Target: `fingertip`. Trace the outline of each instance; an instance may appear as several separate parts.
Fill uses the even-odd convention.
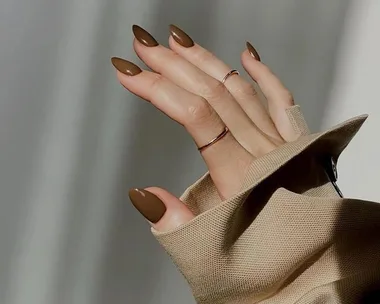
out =
[[[135,52],[136,52],[140,49],[141,45],[136,38],[133,38],[133,40],[132,45]]]
[[[247,41],[246,43],[246,47],[250,54],[255,60],[260,61],[261,61],[261,59],[259,53],[257,51],[250,42]]]
[[[128,90],[128,91],[145,100],[150,102],[150,97],[149,92],[150,91],[145,88],[151,84],[153,77],[157,77],[155,76],[157,75],[149,71],[143,70],[142,71],[142,72],[137,74],[133,76],[126,75],[118,71],[117,74],[117,78],[123,87]]]
[[[147,191],[143,189],[134,188],[129,190],[129,197],[132,203],[137,210],[153,225],[159,222],[163,217],[167,211],[167,208],[165,204],[161,199],[151,192]]]
[[[186,207],[181,200],[166,190],[158,187],[147,187],[143,189],[155,195],[163,201],[167,208],[179,208]]]
[[[248,62],[252,60],[255,60],[250,54],[248,50],[246,48],[241,54],[241,59],[242,63]]]
[[[172,36],[173,35],[169,35],[168,42],[168,46],[169,44],[170,49],[175,50],[177,47],[177,43]]]
[[[260,74],[259,69],[260,71],[260,65],[262,65],[262,63],[254,58],[252,56],[248,50],[244,50],[241,55],[241,63],[243,67],[246,71],[256,83],[258,79]]]
[[[178,54],[184,55],[186,59],[187,58],[186,55],[189,56],[200,53],[198,52],[200,51],[204,51],[204,49],[198,44],[194,42],[193,43],[191,47],[185,47],[183,46],[174,39],[172,35],[170,35],[168,39],[168,45],[171,50]]]
[[[139,58],[142,59],[141,56],[146,53],[143,52],[149,52],[151,48],[144,46],[140,41],[139,43],[138,39],[134,38],[133,41],[132,46],[134,51]]]
[[[166,207],[166,211],[160,220],[152,225],[157,231],[168,231],[173,229],[188,222],[195,217],[194,215],[186,205],[175,196],[169,192],[161,188],[155,187],[148,187],[143,189],[151,193],[160,199],[164,203]]]
[[[116,71],[116,76],[120,83],[124,86],[123,81],[127,76],[120,72],[121,71]]]
[[[116,70],[121,73],[128,76],[134,76],[140,74],[142,71],[139,66],[138,66],[132,62],[118,57],[113,57],[112,56],[111,61]]]
[[[258,60],[254,57],[252,55],[248,49],[245,49],[241,54],[241,63],[242,63],[244,67],[254,68],[258,68],[261,66],[265,66],[262,62]]]
[[[133,93],[133,81],[130,76],[128,76],[124,74],[119,71],[116,71],[116,76],[120,84],[127,90]]]
[[[172,199],[174,196],[172,194],[165,190],[161,188],[157,187],[147,187],[143,189],[152,193],[164,201]]]

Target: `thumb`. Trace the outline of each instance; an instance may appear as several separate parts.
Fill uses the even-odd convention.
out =
[[[134,206],[150,223],[157,231],[167,231],[175,228],[191,220],[194,216],[187,206],[175,196],[163,189],[155,187],[150,187],[145,189],[131,189],[129,192],[129,196]]]

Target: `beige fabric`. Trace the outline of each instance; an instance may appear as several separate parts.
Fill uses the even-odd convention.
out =
[[[380,288],[380,204],[352,199],[340,198],[327,177],[321,163],[322,157],[331,156],[336,160],[365,120],[367,116],[359,116],[322,133],[310,134],[298,105],[288,109],[288,115],[300,137],[297,141],[282,146],[252,163],[240,193],[225,201],[221,201],[208,173],[184,192],[182,199],[197,216],[190,222],[170,232],[159,232],[152,229],[153,233],[172,258],[189,283],[198,303],[279,303],[283,304],[294,303],[300,304],[323,303],[366,303],[365,297]]]

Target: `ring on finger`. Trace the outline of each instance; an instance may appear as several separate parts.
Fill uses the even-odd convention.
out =
[[[221,133],[211,140],[206,144],[200,147],[198,147],[198,151],[201,152],[207,148],[214,144],[223,138],[229,131],[228,127],[225,127],[223,131]]]
[[[238,70],[234,69],[233,69],[229,71],[224,77],[221,82],[222,82],[223,85],[229,77],[233,75],[238,75],[240,74]]]

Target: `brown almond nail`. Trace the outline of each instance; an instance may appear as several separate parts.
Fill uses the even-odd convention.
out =
[[[153,223],[156,223],[162,218],[166,211],[166,206],[157,196],[152,193],[142,189],[131,189],[129,192],[129,196],[133,204],[138,211],[149,221]]]
[[[133,25],[132,29],[135,37],[139,42],[148,47],[152,47],[160,45],[158,43],[153,36],[144,29],[137,25]]]
[[[138,74],[142,72],[142,71],[138,66],[133,63],[118,57],[113,57],[111,60],[112,63],[117,70],[122,73],[129,76],[133,76]]]
[[[188,48],[194,46],[194,41],[190,38],[191,37],[182,30],[176,26],[172,24],[169,27],[171,36],[172,36],[174,40],[182,46]]]
[[[258,53],[254,47],[247,41],[246,44],[246,46],[251,55],[256,59],[256,60],[261,61],[261,59]]]

